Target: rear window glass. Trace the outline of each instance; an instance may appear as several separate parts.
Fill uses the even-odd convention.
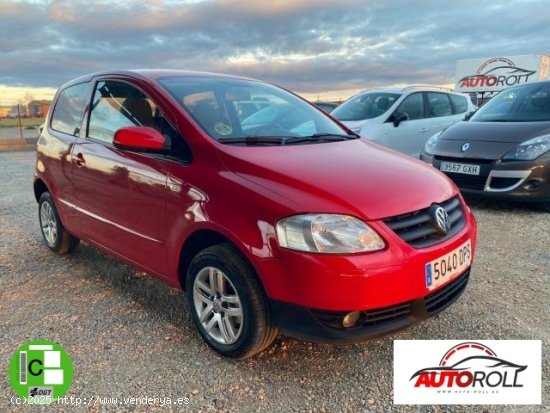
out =
[[[465,113],[468,109],[467,97],[458,95],[450,95],[451,100],[454,107],[454,113]]]
[[[51,124],[51,128],[59,132],[75,136],[80,132],[83,111],[86,104],[86,100],[88,92],[89,84],[88,82],[71,86],[63,90],[58,97],[52,116]]]

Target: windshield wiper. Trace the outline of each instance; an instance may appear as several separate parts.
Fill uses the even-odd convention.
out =
[[[234,144],[257,145],[267,144],[276,145],[293,144],[311,142],[325,142],[340,141],[360,138],[356,135],[350,135],[326,133],[317,133],[312,135],[302,137],[298,136],[255,136],[233,137],[222,137],[218,139],[218,142],[225,144]]]
[[[226,144],[244,144],[248,145],[265,144],[281,145],[285,143],[286,137],[274,136],[246,136],[242,137],[222,137],[218,139],[218,142]]]
[[[356,135],[349,135],[329,133],[317,133],[312,135],[300,137],[287,137],[284,143],[291,144],[297,143],[312,142],[324,142],[341,141],[353,139],[357,139],[360,137]]]

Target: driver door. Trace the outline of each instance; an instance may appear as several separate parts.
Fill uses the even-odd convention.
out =
[[[71,153],[76,207],[85,239],[129,260],[158,273],[166,273],[166,222],[165,211],[167,178],[169,165],[167,161],[149,154],[118,149],[112,144],[115,131],[126,126],[154,126],[154,103],[137,86],[122,80],[101,79],[96,83],[86,131],[76,142]]]

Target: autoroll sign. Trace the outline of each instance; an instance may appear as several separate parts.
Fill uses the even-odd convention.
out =
[[[417,341],[395,340],[394,345],[394,404],[541,404],[541,340],[465,340],[461,341],[443,340],[421,340]]]
[[[455,89],[460,92],[497,92],[509,87],[533,81],[545,79],[548,77],[550,64],[550,55],[539,54],[508,57],[498,57],[478,59],[459,60],[457,64],[456,83]]]

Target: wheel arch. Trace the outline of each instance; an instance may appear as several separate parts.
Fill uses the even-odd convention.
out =
[[[223,234],[213,229],[206,229],[197,229],[187,237],[180,249],[178,260],[178,276],[181,288],[185,291],[185,282],[188,270],[192,260],[198,253],[206,248],[223,243],[230,243],[235,246],[235,244]]]
[[[248,255],[243,249],[243,246],[239,244],[232,239],[216,229],[206,228],[201,228],[196,230],[187,237],[180,249],[178,260],[178,277],[182,290],[185,290],[185,283],[187,275],[191,262],[196,255],[203,250],[212,246],[226,243],[232,245],[242,257],[250,265],[263,292],[265,295],[265,287],[259,275],[256,267]]]
[[[44,192],[49,192],[49,190],[44,181],[40,178],[36,178],[34,181],[33,185],[33,189],[35,197],[35,200],[38,202],[41,196]]]

